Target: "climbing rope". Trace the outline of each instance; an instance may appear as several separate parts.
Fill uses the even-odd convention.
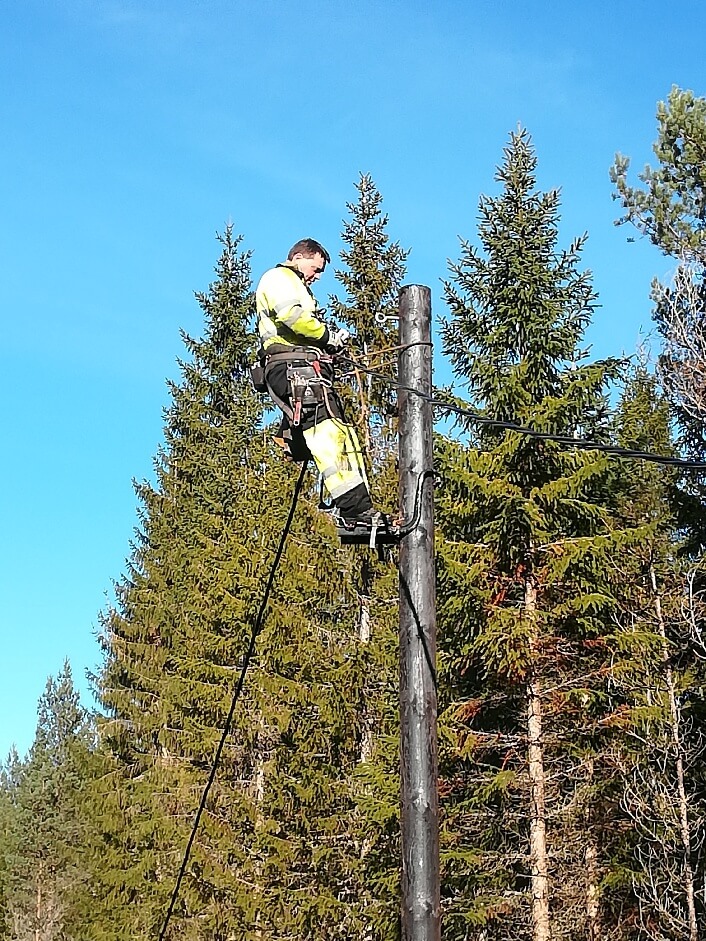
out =
[[[255,652],[257,638],[262,630],[270,594],[293,519],[307,468],[308,461],[304,461],[294,492],[287,520],[284,526],[257,616],[255,620],[237,684],[234,691],[222,734],[216,750],[209,774],[194,821],[171,898],[159,936],[159,941],[164,941],[179,893],[199,824],[212,785],[214,781],[223,749],[229,733],[236,707],[244,685],[247,672]]]

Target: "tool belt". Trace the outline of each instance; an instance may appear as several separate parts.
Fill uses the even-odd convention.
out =
[[[298,427],[301,421],[302,410],[314,410],[323,404],[327,413],[331,415],[331,408],[329,404],[329,391],[332,387],[333,369],[331,356],[318,349],[303,347],[294,347],[290,350],[277,352],[264,355],[264,364],[258,363],[250,368],[255,388],[259,391],[266,391],[287,417],[293,427]],[[281,363],[287,363],[287,378],[291,392],[291,406],[274,392],[267,380],[268,373],[272,367]]]

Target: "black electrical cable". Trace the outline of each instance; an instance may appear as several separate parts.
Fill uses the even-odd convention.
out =
[[[222,734],[215,753],[207,783],[204,789],[187,844],[176,882],[159,936],[159,941],[163,941],[174,909],[194,841],[210,789],[214,781],[221,755],[229,733],[236,706],[243,688],[247,671],[254,655],[257,638],[262,630],[269,597],[285,544],[293,519],[307,468],[308,462],[304,461],[294,492],[287,520],[282,532],[278,548],[272,565],[259,611],[256,617],[238,681],[235,688]]]
[[[511,431],[538,439],[550,441],[583,450],[594,450],[633,460],[641,460],[661,465],[686,469],[706,470],[706,462],[686,460],[594,441],[541,431],[514,423],[484,416],[471,409],[437,399],[422,390],[400,384],[393,377],[367,369],[352,361],[346,361],[357,371],[386,383],[397,390],[416,395],[426,401],[433,407],[466,417],[475,423]]]

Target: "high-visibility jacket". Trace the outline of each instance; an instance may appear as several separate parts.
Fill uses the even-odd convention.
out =
[[[259,282],[256,293],[256,304],[259,333],[264,353],[274,347],[312,346],[324,349],[329,340],[328,328],[318,314],[316,299],[296,269],[286,264],[281,264],[265,272]]]

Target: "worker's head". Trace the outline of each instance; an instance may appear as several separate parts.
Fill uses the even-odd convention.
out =
[[[305,238],[296,242],[289,251],[287,258],[288,262],[299,272],[307,285],[314,283],[324,271],[326,265],[330,260],[330,256],[326,249],[316,240],[309,238]]]

